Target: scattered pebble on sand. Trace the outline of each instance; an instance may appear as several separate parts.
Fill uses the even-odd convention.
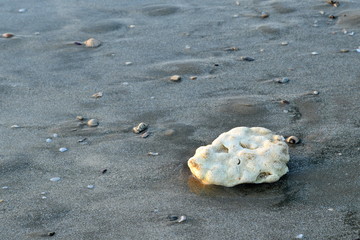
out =
[[[0,199],[0,203],[3,203],[5,201],[2,199]]]
[[[360,52],[360,47],[357,49],[356,50],[359,54]]]
[[[9,128],[20,128],[20,126],[18,125],[13,125]]]
[[[326,13],[323,11],[319,11],[320,14],[323,15]]]
[[[81,143],[87,140],[87,138],[81,138],[83,139],[79,139],[77,142]]]
[[[197,76],[192,76],[188,78],[191,80],[196,80],[197,78]]]
[[[55,232],[50,232],[46,235],[50,236],[54,236],[55,234]]]
[[[103,92],[98,92],[96,93],[95,93],[90,97],[95,98],[97,99],[102,97],[103,96]]]
[[[125,65],[129,66],[127,65],[132,65],[132,62],[125,62]]]
[[[168,217],[167,217],[170,221],[174,221],[178,220],[178,216],[174,215],[170,215],[172,214],[168,215]]]
[[[260,17],[263,18],[268,18],[269,16],[270,15],[266,12],[261,12],[261,13]]]
[[[1,35],[3,36],[1,37],[6,38],[11,38],[15,35],[11,33],[5,33]]]
[[[340,4],[338,1],[330,0],[328,0],[327,3],[335,7],[338,7]]]
[[[19,13],[23,13],[27,11],[27,9],[26,8],[22,8],[18,10]]]
[[[64,152],[68,151],[68,149],[64,147],[60,148],[59,149],[60,152]]]
[[[2,189],[7,190],[5,189],[9,189],[9,186],[3,186]]]
[[[103,174],[105,174],[107,171],[107,169],[102,169],[100,172]]]
[[[290,79],[285,77],[283,78],[279,78],[275,79],[275,82],[278,83],[282,84],[287,83],[291,80]]]
[[[235,14],[231,17],[236,18],[240,17],[239,16],[238,14]]]
[[[319,53],[315,51],[310,53],[312,54],[310,55],[319,55]]]
[[[282,42],[281,43],[282,46],[287,46],[288,44],[288,42],[286,41],[284,41]]]
[[[182,217],[181,215],[177,221],[179,223],[185,222],[187,219],[188,218],[184,215],[182,215]]]
[[[41,199],[47,199],[47,197],[45,196],[41,196]]]
[[[240,1],[236,1],[235,4],[238,6],[240,6]]]
[[[146,138],[150,136],[150,133],[148,132],[144,132],[141,136],[142,138]]]
[[[84,121],[84,117],[82,116],[76,116],[76,120],[82,121],[83,119]]]
[[[121,84],[125,85],[129,85],[129,83],[128,82],[124,82]]]
[[[168,220],[174,223],[181,223],[186,221],[187,219],[188,218],[184,215],[179,216],[175,215],[171,215],[171,214],[167,216],[167,219],[170,219]]]
[[[240,49],[236,47],[229,47],[224,49],[226,51],[237,51]]]
[[[47,138],[46,141],[47,143],[51,143],[53,140],[51,138]]]
[[[135,28],[136,26],[132,24],[132,25],[127,26],[130,28]]]
[[[138,123],[138,126],[134,127],[133,130],[134,133],[138,134],[144,131],[148,128],[148,124],[147,124],[143,122],[142,121],[139,125]]]
[[[57,138],[59,135],[55,133],[53,135],[54,138]]]
[[[181,76],[179,75],[174,75],[170,77],[170,80],[173,81],[180,81],[181,80]]]
[[[99,123],[97,119],[90,119],[89,121],[88,119],[87,125],[90,127],[96,127],[100,124]]]
[[[350,51],[347,49],[340,49],[340,53],[346,53]]]
[[[190,45],[186,45],[185,48],[186,49],[191,49],[191,46]]]
[[[55,182],[57,182],[61,180],[61,178],[59,177],[54,177],[50,179],[50,181]]]
[[[303,238],[303,234],[300,234],[295,237],[297,239],[302,239]]]
[[[157,156],[160,154],[156,152],[148,152],[148,155],[151,156]]]
[[[246,56],[241,56],[240,59],[242,61],[246,61],[251,62],[249,61],[253,61],[256,59]]]
[[[328,18],[332,19],[336,19],[338,17],[334,15],[329,15]]]
[[[99,47],[101,44],[102,43],[98,40],[94,38],[91,38],[87,40],[83,43],[86,47],[93,48]]]
[[[334,211],[334,209],[333,208],[329,208],[328,211]]]
[[[96,187],[93,185],[88,185],[87,188],[90,189],[94,189]]]
[[[291,144],[296,144],[300,142],[299,138],[295,136],[291,136],[287,138],[286,137],[286,142],[290,143]]]
[[[77,41],[73,43],[76,45],[83,45],[83,43],[79,42],[78,43]]]

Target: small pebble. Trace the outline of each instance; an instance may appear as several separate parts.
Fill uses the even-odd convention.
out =
[[[231,17],[235,18],[238,18],[239,16],[240,15],[236,14]]]
[[[191,46],[190,45],[186,45],[185,48],[186,49],[191,49]]]
[[[94,189],[95,186],[93,185],[88,185],[87,188],[90,189]]]
[[[352,32],[348,33],[349,36],[351,36],[355,35],[355,32]]]
[[[105,174],[107,171],[107,169],[102,169],[101,172],[103,174]]]
[[[256,59],[249,57],[245,56],[241,56],[240,59],[242,61],[250,61],[248,62],[253,61]]]
[[[81,138],[83,139],[79,139],[77,142],[81,143],[87,140],[87,138]]]
[[[80,121],[84,120],[84,117],[82,116],[76,116],[76,120],[80,120]]]
[[[99,40],[93,38],[91,38],[82,43],[87,47],[92,48],[94,48],[98,47],[102,44],[101,43]]]
[[[9,128],[20,128],[20,126],[18,125],[13,125]]]
[[[135,28],[137,26],[133,25],[129,25],[129,28]]]
[[[87,125],[90,127],[96,127],[100,124],[99,123],[96,119],[90,119],[89,121],[88,119]]]
[[[7,186],[4,186],[1,188],[5,190],[8,189],[10,188]]]
[[[96,93],[91,96],[93,98],[97,98],[95,99],[100,98],[103,96],[103,92],[98,92]]]
[[[3,36],[1,37],[6,38],[11,38],[15,35],[11,33],[5,33],[1,35]]]
[[[236,47],[228,47],[230,48],[225,48],[225,51],[237,51],[240,49]]]
[[[269,16],[270,15],[266,12],[262,12],[260,16],[262,18],[268,18]]]
[[[342,53],[346,53],[350,51],[347,49],[340,49],[341,54]]]
[[[40,197],[43,199],[47,199],[47,197],[45,196]]]
[[[121,84],[125,85],[129,85],[129,83],[128,82],[124,82]]]
[[[333,208],[329,208],[328,211],[334,211],[334,209]]]
[[[42,192],[39,194],[44,195],[48,194],[46,193],[48,192]]]
[[[23,13],[27,11],[27,9],[26,8],[22,8],[18,10],[19,13]]]
[[[177,75],[174,75],[170,77],[170,80],[173,81],[180,81],[181,80],[181,76]]]
[[[197,76],[192,76],[188,79],[192,80],[196,80],[197,78]]]
[[[287,138],[286,137],[286,142],[290,143],[291,144],[296,144],[300,142],[299,138],[295,136],[291,136]]]
[[[125,65],[132,65],[132,62],[125,62]]]
[[[275,82],[282,84],[285,83],[287,83],[291,80],[289,78],[283,77],[285,78],[280,78],[275,80]]]
[[[46,235],[50,236],[54,236],[55,234],[55,232],[50,232]]]
[[[0,203],[3,203],[5,201],[2,199],[0,199]]]
[[[311,55],[318,55],[320,53],[313,51],[315,52],[311,52]]]
[[[141,135],[142,138],[146,138],[150,136],[150,133],[148,132],[146,132]]]
[[[54,138],[57,138],[59,135],[55,133],[53,135]]]
[[[34,35],[40,35],[40,32],[35,32]]]
[[[75,45],[83,45],[83,43],[79,42],[74,42]]]
[[[147,124],[143,122],[142,121],[139,125],[138,123],[138,126],[134,127],[133,130],[134,133],[138,134],[144,131],[148,128],[148,124]]]
[[[280,100],[280,103],[285,104],[290,104],[290,102],[286,100]]]
[[[50,181],[55,182],[60,181],[61,178],[59,177],[54,177],[50,179]]]
[[[323,15],[326,13],[323,11],[319,11],[320,14]]]
[[[236,1],[235,3],[238,7],[240,5],[240,1]]]
[[[302,239],[304,235],[302,234],[297,235],[295,238],[298,239]]]
[[[157,156],[160,154],[156,152],[148,152],[148,155],[151,156]]]
[[[359,48],[355,50],[358,51],[356,52],[360,53],[360,48]]]
[[[288,44],[288,42],[286,41],[282,42],[281,43],[282,46],[287,46]]]
[[[68,149],[64,147],[60,148],[59,149],[60,152],[64,152],[68,151]]]
[[[313,95],[319,95],[319,92],[318,91],[314,91],[310,93]]]
[[[51,138],[47,138],[46,141],[47,143],[51,143],[53,140]]]
[[[332,19],[336,19],[338,17],[334,15],[329,15],[329,18]]]

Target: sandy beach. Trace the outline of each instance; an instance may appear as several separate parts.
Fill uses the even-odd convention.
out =
[[[349,0],[329,3],[325,0],[301,1],[282,0],[194,1],[185,0],[77,1],[1,0],[0,5],[0,34],[11,33],[0,38],[1,59],[0,64],[0,240],[42,239],[76,240],[163,239],[206,239],[283,240],[296,239],[353,240],[360,239],[360,67],[360,0]],[[209,144],[220,134],[238,126],[258,126],[270,129],[279,135],[300,137],[301,143],[289,146],[290,156],[289,173],[274,184],[246,184],[230,188],[201,184],[191,174],[186,163],[198,147]],[[132,132],[132,128],[142,122],[149,124],[147,137]],[[82,43],[91,38],[99,40],[102,45],[92,48]],[[170,221],[173,216],[187,216],[184,222]],[[90,127],[86,124],[89,119],[97,119],[98,126]],[[180,75],[181,81],[170,81],[172,75]]]

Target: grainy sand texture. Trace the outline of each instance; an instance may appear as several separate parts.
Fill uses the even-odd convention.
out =
[[[0,38],[0,140],[0,239],[13,240],[48,238],[61,240],[178,239],[247,239],[268,240],[311,239],[354,240],[360,238],[360,94],[360,0],[340,0],[340,4],[330,4],[325,0],[226,0],[191,1],[187,0],[104,0],[100,1],[88,0],[0,0],[0,34],[11,33]],[[280,135],[300,137],[301,143],[290,145],[289,173],[274,184],[242,185],[231,188],[202,185],[192,177],[186,163],[199,146],[210,144],[219,134],[239,126],[268,128]],[[148,124],[146,135],[132,133],[132,128],[143,122]],[[87,47],[82,43],[91,38],[101,41],[98,47]],[[182,79],[169,80],[176,74]],[[89,119],[94,119],[91,126],[86,125]]]

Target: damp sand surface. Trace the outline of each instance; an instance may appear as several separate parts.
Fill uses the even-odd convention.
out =
[[[12,37],[0,39],[2,58],[0,66],[0,140],[0,239],[36,239],[40,238],[69,239],[240,239],[356,239],[360,238],[360,149],[359,70],[360,2],[353,0],[341,1],[337,8],[324,1],[257,0],[159,1],[67,1],[3,0],[0,4],[1,33],[13,33]],[[284,136],[295,135],[301,139],[300,143],[290,147],[289,173],[276,183],[232,187],[204,186],[192,177],[186,163],[199,146],[209,144],[221,133],[239,126],[262,126]],[[147,137],[132,133],[132,128],[142,122],[149,124]],[[101,41],[100,47],[88,48],[80,44],[91,37]],[[182,223],[170,222],[169,216],[187,216]],[[96,119],[100,125],[93,127],[87,126],[88,119]],[[180,81],[170,81],[172,75],[180,75]],[[288,82],[278,83],[282,78],[289,78]],[[102,97],[90,97],[101,91]]]

